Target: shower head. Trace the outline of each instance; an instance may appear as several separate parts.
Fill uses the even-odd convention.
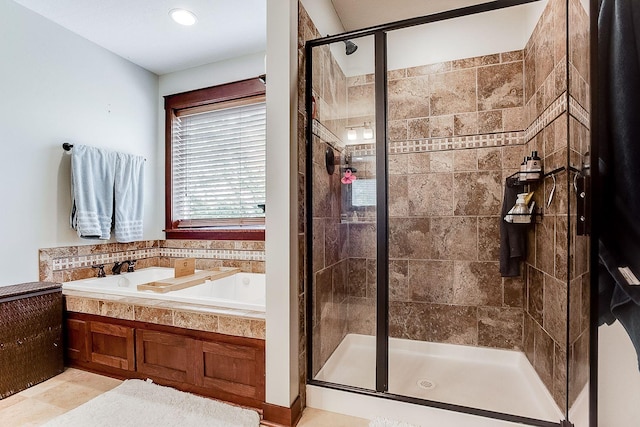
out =
[[[346,55],[350,55],[354,53],[358,48],[358,46],[353,42],[349,40],[344,41],[345,45],[346,45],[345,48]]]

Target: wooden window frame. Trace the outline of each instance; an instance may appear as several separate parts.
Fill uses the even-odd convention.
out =
[[[259,96],[264,96],[266,92],[264,84],[258,77],[246,80],[170,95],[164,97],[165,115],[165,227],[166,239],[211,240],[253,240],[257,241],[264,240],[265,232],[264,228],[259,229],[255,228],[177,228],[177,220],[173,218],[173,182],[172,165],[173,161],[172,138],[172,128],[173,120],[178,116],[178,111]]]

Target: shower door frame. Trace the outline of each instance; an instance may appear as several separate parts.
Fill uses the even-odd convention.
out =
[[[307,365],[307,384],[343,391],[351,392],[483,417],[541,427],[572,426],[567,420],[568,408],[565,414],[565,419],[554,422],[472,407],[388,393],[389,356],[389,293],[387,284],[389,275],[388,256],[388,184],[387,151],[387,49],[386,36],[388,32],[405,28],[537,2],[541,0],[497,0],[491,2],[409,19],[307,41],[305,45],[305,107],[307,115],[306,132],[306,216],[307,299],[306,303]],[[374,36],[375,51],[374,87],[376,134],[376,260],[383,260],[387,262],[376,262],[376,390],[316,380],[312,377],[313,369],[313,301],[314,283],[313,264],[310,260],[313,252],[313,179],[312,159],[313,149],[313,127],[312,108],[313,85],[312,48],[367,36]],[[568,393],[568,382],[566,388]]]

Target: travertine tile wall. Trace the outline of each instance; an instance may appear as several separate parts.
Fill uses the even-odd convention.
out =
[[[340,170],[343,148],[339,137],[344,131],[346,122],[347,94],[346,78],[328,46],[314,49],[313,68],[313,92],[317,107],[317,119],[326,128],[322,139],[315,135],[312,142],[313,150],[313,199],[313,240],[314,250],[312,257],[315,291],[314,295],[313,354],[313,376],[317,373],[347,333],[347,224],[341,223],[342,203],[341,195]],[[334,174],[329,174],[326,167],[326,151],[333,151],[336,166]],[[305,26],[313,25],[305,22]]]
[[[524,333],[524,345],[525,353],[561,409],[565,410],[567,398],[567,374],[570,380],[569,404],[573,402],[586,382],[588,375],[588,310],[589,304],[588,237],[576,235],[576,193],[573,187],[574,172],[563,171],[555,175],[555,183],[551,176],[546,177],[543,183],[532,187],[536,192],[534,198],[539,206],[544,206],[544,214],[540,222],[529,231],[526,270],[526,295]],[[527,151],[537,150],[543,159],[545,172],[561,167],[581,169],[583,155],[588,149],[589,106],[588,73],[588,18],[579,1],[550,0],[525,48],[525,122],[532,131],[526,135]],[[567,321],[570,325],[569,347],[567,350]],[[546,206],[554,186],[553,202]],[[567,56],[567,30],[569,34],[569,56]],[[571,12],[567,18],[567,2]]]
[[[534,200],[538,206],[544,206],[544,217],[528,232],[528,250],[525,275],[527,284],[524,330],[524,345],[525,353],[540,377],[550,391],[559,407],[564,409],[566,392],[566,316],[567,294],[566,279],[568,188],[566,171],[556,175],[555,195],[551,204],[546,206],[549,194],[553,186],[553,178],[548,176],[542,184],[532,187],[535,192]],[[565,0],[550,0],[525,48],[525,119],[527,125],[539,122],[543,125],[535,128],[535,133],[527,135],[527,152],[538,150],[546,172],[567,165],[566,38],[566,15],[564,6]],[[540,117],[549,115],[550,108],[560,98],[561,109],[547,120],[540,121]]]
[[[497,266],[498,225],[504,178],[516,171],[523,157],[535,149],[543,156],[545,171],[567,165],[568,147],[572,146],[571,165],[579,166],[578,152],[582,154],[588,145],[588,72],[586,64],[584,15],[576,14],[575,44],[582,47],[581,53],[572,52],[569,66],[566,53],[566,0],[550,0],[524,50],[399,70],[389,71],[390,120],[389,130],[391,334],[405,338],[496,347],[522,349],[562,409],[565,405],[567,369],[566,363],[567,283],[571,280],[571,300],[572,326],[570,334],[571,379],[575,389],[584,382],[588,365],[585,361],[588,299],[587,247],[585,238],[575,236],[575,218],[569,216],[569,209],[575,213],[575,194],[571,194],[567,172],[556,175],[555,198],[528,235],[528,257],[521,277],[500,279]],[[375,226],[372,208],[357,213],[347,212],[342,218],[347,224],[347,309],[349,333],[375,333]],[[373,75],[347,78],[347,126],[373,120]],[[374,177],[372,144],[349,146],[347,154],[355,153],[364,159],[354,163],[360,178]],[[338,145],[343,127],[331,113],[320,120],[332,145]],[[301,6],[300,48],[304,40],[320,37]],[[535,186],[535,200],[540,208],[547,201],[553,184],[550,177]],[[304,87],[301,83],[299,111],[299,152],[304,154]],[[333,184],[326,186],[314,200],[335,197]],[[300,193],[304,197],[304,155],[299,161]],[[314,229],[326,229],[327,219],[336,220],[333,214],[314,224]],[[301,321],[304,317],[306,289],[301,289]],[[320,99],[320,111],[337,111]],[[300,252],[304,255],[305,234],[300,230]],[[314,246],[326,257],[326,246],[318,241]],[[325,89],[326,80],[314,80],[314,87]],[[567,66],[570,74],[571,96],[567,96]],[[301,362],[305,361],[305,345],[301,342]],[[319,255],[314,253],[314,263],[320,266]],[[573,0],[572,15],[580,3]],[[304,69],[301,65],[300,80],[304,83]],[[336,317],[344,314],[342,304]],[[300,49],[300,65],[305,63]]]
[[[522,349],[523,280],[501,279],[498,271],[499,225],[504,178],[518,167],[524,152],[523,145],[431,151],[434,147],[427,142],[413,148],[414,152],[389,155],[390,329],[391,336],[409,339],[515,349]],[[523,68],[523,50],[389,71],[390,152],[398,142],[462,136],[471,136],[523,131],[524,91]],[[373,334],[375,329],[375,242],[374,209],[358,211],[358,222],[353,222],[351,212],[344,216],[349,221],[349,332]],[[348,110],[353,123],[369,119],[373,111],[372,76],[355,76],[348,79]],[[374,157],[365,157],[363,161],[354,162],[360,179],[374,177]],[[463,139],[451,143],[462,146]]]
[[[570,244],[569,251],[572,261],[569,277],[569,355],[568,377],[569,381],[569,405],[573,404],[577,397],[589,380],[589,330],[590,318],[589,313],[590,295],[589,236],[577,236],[576,226],[578,222],[576,211],[572,206],[569,219],[570,223]],[[569,85],[570,110],[569,127],[569,146],[571,163],[579,169],[584,155],[589,151],[590,141],[590,79],[589,60],[590,56],[589,39],[589,31],[590,25],[588,13],[579,0],[570,0],[568,21],[569,31]],[[577,202],[577,197],[571,196],[571,202]]]
[[[155,266],[172,267],[174,259],[185,258],[196,258],[196,268],[203,269],[221,266],[239,268],[245,272],[264,273],[264,241],[216,241],[194,240],[155,240],[122,244],[116,243],[71,246],[39,249],[39,276],[41,281],[63,282],[87,278],[96,277],[97,271],[91,265],[104,264],[105,273],[110,274],[115,261],[136,260],[136,269]]]

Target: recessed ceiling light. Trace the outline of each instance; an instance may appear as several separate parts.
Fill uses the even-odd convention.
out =
[[[182,25],[190,26],[196,23],[197,19],[195,15],[191,12],[187,10],[183,9],[172,9],[169,13],[170,17],[176,22]]]

